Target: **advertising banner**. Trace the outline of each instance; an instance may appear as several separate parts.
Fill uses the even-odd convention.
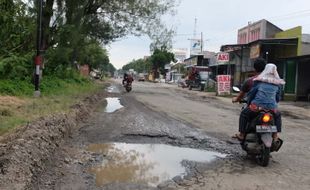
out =
[[[231,84],[231,75],[218,75],[217,78],[217,94],[220,95],[225,95],[230,94]]]
[[[229,53],[227,53],[221,52],[223,53],[218,53],[217,56],[217,62],[228,62],[229,60]]]
[[[191,45],[190,54],[193,55],[198,55],[202,54],[201,49],[202,51],[202,44],[200,39],[191,39]]]

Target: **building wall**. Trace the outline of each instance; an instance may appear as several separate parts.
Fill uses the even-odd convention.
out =
[[[310,43],[302,43],[302,46],[301,55],[309,55],[310,53]]]
[[[273,38],[275,35],[277,33],[282,31],[281,29],[267,21],[267,20],[264,19],[253,23],[249,23],[248,26],[246,26],[238,30],[238,37],[237,35],[238,42],[236,43],[240,44],[244,44],[249,43],[253,41],[255,41],[259,39]]]
[[[264,23],[263,21],[264,20],[260,21],[250,24],[249,25],[238,30],[238,37],[237,35],[238,42],[236,43],[241,44],[246,44],[252,41],[253,41],[264,38],[265,31],[264,30]]]
[[[265,23],[266,28],[265,32],[266,30],[265,37],[266,39],[270,38],[274,38],[277,33],[282,32],[282,30],[276,26],[269,22],[265,20],[266,24]]]
[[[276,34],[275,33],[275,38],[298,38],[298,42],[297,53],[298,57],[300,55],[302,55],[302,27],[300,26],[293,28],[280,32]]]

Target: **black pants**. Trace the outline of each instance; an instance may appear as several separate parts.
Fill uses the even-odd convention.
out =
[[[240,115],[239,122],[239,132],[241,133],[245,133],[246,131],[246,129],[247,123],[251,121],[251,119],[255,118],[257,116],[258,112],[255,112],[251,111],[249,107],[245,107],[247,108],[243,109]],[[274,119],[276,127],[278,132],[281,132],[282,124],[281,114],[278,110],[274,115],[275,118]]]

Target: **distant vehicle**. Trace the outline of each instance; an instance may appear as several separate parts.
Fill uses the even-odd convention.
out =
[[[206,84],[209,79],[209,72],[205,71],[199,71],[189,82],[189,90],[192,90],[192,88],[198,88],[201,90],[199,91],[204,91],[205,89]]]
[[[138,77],[138,81],[145,81],[145,75],[143,73],[139,73]]]

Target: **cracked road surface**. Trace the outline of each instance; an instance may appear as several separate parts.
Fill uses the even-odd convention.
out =
[[[170,85],[139,82],[133,83],[133,92],[125,93],[120,85],[120,81],[112,81],[112,87],[108,89],[110,98],[114,97],[119,98],[121,104],[115,112],[107,113],[105,110],[107,102],[98,103],[98,108],[86,122],[81,124],[80,129],[72,134],[71,138],[61,147],[47,163],[47,170],[39,176],[31,188],[36,189],[173,189],[310,189],[310,123],[309,104],[302,107],[294,106],[284,103],[279,107],[286,110],[283,119],[284,130],[281,136],[285,142],[280,152],[272,154],[271,162],[268,167],[260,167],[242,151],[237,142],[229,138],[237,130],[238,118],[240,111],[240,105],[234,105],[230,103],[230,99],[214,97],[207,93],[193,92]],[[137,169],[141,164],[131,164],[139,157],[145,157],[152,154],[147,151],[155,151],[156,146],[168,145],[168,152],[175,151],[176,156],[185,149],[188,153],[193,150],[216,155],[211,161],[195,160],[191,158],[184,158],[180,164],[186,172],[175,176],[169,176],[164,180],[160,181],[158,176],[147,177],[146,171],[158,166],[149,167],[146,163],[141,171]],[[139,171],[140,180],[132,179],[133,173]],[[162,160],[170,159],[167,152],[161,156]],[[152,145],[145,152],[141,152],[147,145]],[[103,166],[106,172],[97,173]],[[119,163],[114,166],[110,163]],[[199,158],[200,153],[196,153]]]

